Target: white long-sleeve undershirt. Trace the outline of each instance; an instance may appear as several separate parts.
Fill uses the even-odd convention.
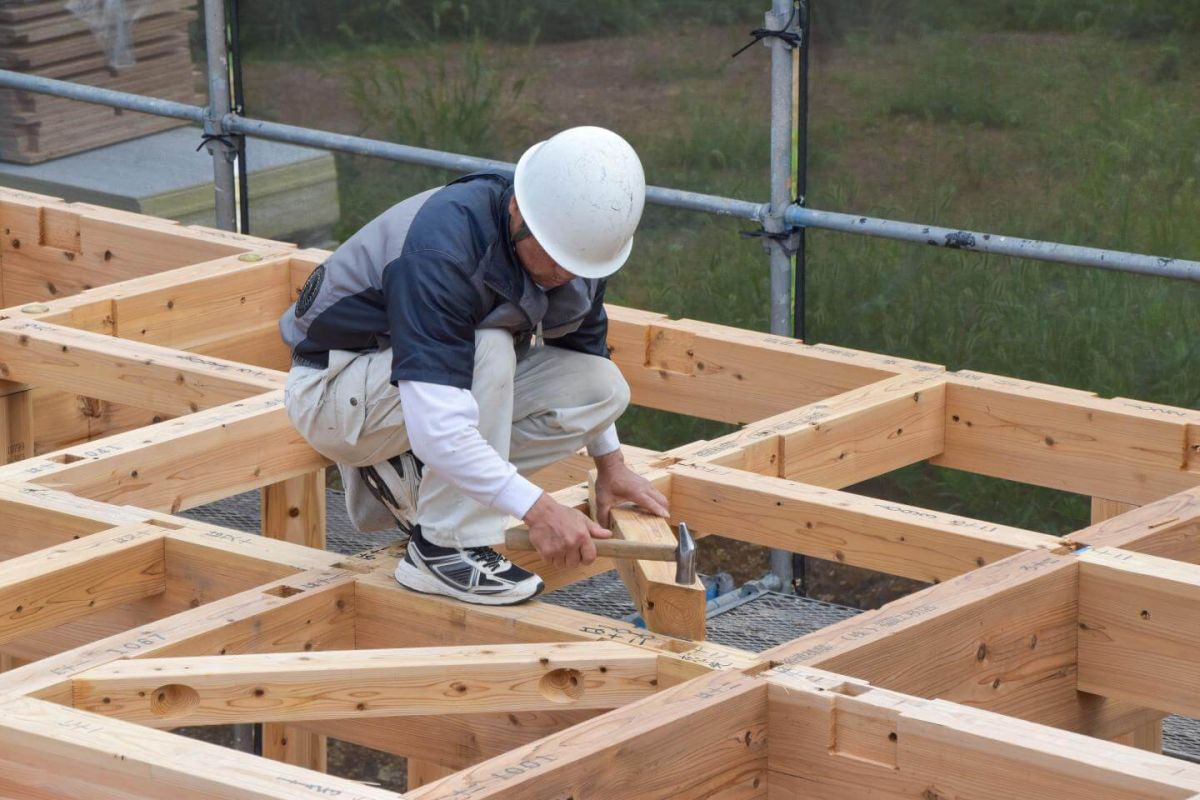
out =
[[[479,408],[470,390],[420,381],[399,381],[397,385],[410,444],[416,457],[446,478],[465,494],[480,503],[521,519],[542,494],[542,490],[524,477],[484,439],[479,430]],[[599,457],[617,450],[620,445],[615,425],[610,425],[587,444],[589,456]]]

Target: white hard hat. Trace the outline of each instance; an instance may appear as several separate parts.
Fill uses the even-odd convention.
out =
[[[633,234],[639,222],[645,202],[645,179],[641,162],[630,144],[617,134],[604,128],[586,126],[568,129],[527,149],[517,164],[514,181],[516,199],[525,224],[549,256],[570,273],[586,278],[604,278],[616,272],[630,255]]]

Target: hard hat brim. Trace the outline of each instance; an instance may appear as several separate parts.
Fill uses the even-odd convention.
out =
[[[612,258],[599,261],[589,261],[578,258],[560,248],[555,247],[553,239],[541,220],[537,219],[536,210],[532,215],[522,206],[521,213],[526,226],[549,256],[564,269],[576,276],[591,279],[599,279],[609,277],[620,269],[627,260],[632,250],[633,240],[632,235],[622,249]],[[522,155],[517,164],[514,175],[514,192],[519,206],[527,188],[527,166],[530,158],[546,141],[542,141],[530,146]]]

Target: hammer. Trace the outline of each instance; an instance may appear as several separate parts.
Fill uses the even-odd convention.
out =
[[[696,579],[695,559],[696,544],[685,523],[678,524],[678,541],[675,546],[618,539],[593,539],[597,554],[602,557],[671,562],[676,564],[676,584],[690,586]],[[511,529],[506,531],[505,546],[511,549],[531,551],[535,549],[530,540],[527,529]]]

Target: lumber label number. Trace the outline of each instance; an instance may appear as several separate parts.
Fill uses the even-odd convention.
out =
[[[354,792],[350,792],[335,787],[284,777],[277,777],[279,781],[298,787],[321,797],[330,797],[345,798],[345,800],[370,800],[367,796]]]
[[[442,796],[448,800],[456,800],[460,798],[467,798],[488,790],[497,783],[508,781],[538,769],[557,760],[556,756],[546,755],[537,755],[523,760],[507,767],[502,770],[493,772],[469,786],[456,789],[447,795]]]
[[[640,646],[659,639],[654,634],[634,628],[605,625],[586,625],[578,628],[582,632],[603,637],[607,639]]]

